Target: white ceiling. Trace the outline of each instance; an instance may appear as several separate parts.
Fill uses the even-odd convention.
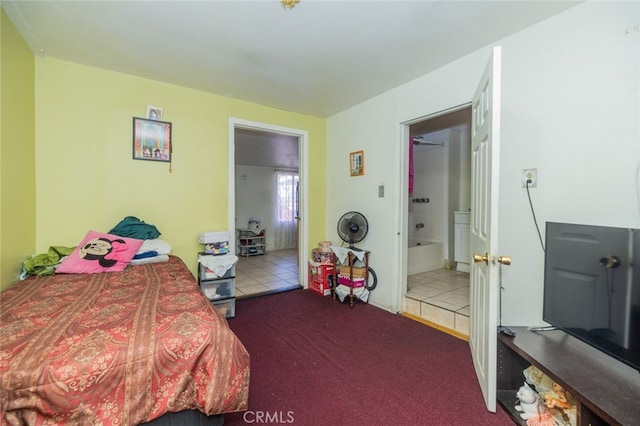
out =
[[[102,1],[89,0],[60,1],[2,0],[2,7],[34,53],[165,82],[290,111],[322,117],[327,117],[438,68],[453,60],[574,6],[582,1],[456,1],[364,1],[303,0],[292,10],[283,10],[278,0],[232,1]]]
[[[289,169],[299,169],[299,163],[298,138],[293,136],[247,129],[235,129],[235,154],[236,164],[264,167],[273,167]]]

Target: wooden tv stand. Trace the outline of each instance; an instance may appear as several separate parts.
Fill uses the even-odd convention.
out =
[[[518,424],[526,425],[514,408],[517,390],[524,382],[523,370],[530,365],[535,366],[573,395],[577,402],[577,425],[640,425],[640,372],[560,330],[533,332],[524,327],[510,327],[516,334],[515,338],[498,334],[498,364],[497,393],[498,401]]]

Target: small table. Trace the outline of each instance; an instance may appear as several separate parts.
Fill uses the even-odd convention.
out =
[[[349,266],[349,282],[348,287],[350,288],[349,295],[350,307],[353,307],[355,302],[359,299],[359,295],[354,295],[354,284],[353,271],[354,265],[357,260],[360,260],[364,262],[364,284],[363,291],[367,291],[368,275],[368,259],[370,251],[362,250],[354,248],[349,248],[330,246],[335,255],[334,260],[334,278],[331,284],[331,290],[334,302],[336,298],[336,289],[338,285],[338,272],[339,274],[338,262]]]

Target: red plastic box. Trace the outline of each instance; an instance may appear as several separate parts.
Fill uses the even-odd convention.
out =
[[[311,261],[309,261],[308,288],[313,291],[321,295],[326,296],[331,294],[330,283],[330,278],[333,274],[334,270],[333,264],[323,264]]]

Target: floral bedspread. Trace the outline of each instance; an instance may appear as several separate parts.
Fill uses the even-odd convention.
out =
[[[249,382],[249,356],[245,348],[228,326],[226,319],[201,294],[198,284],[180,258],[171,255],[169,262],[130,266],[125,271],[96,274],[58,274],[53,276],[31,277],[0,294],[0,346],[1,424],[62,424],[133,425],[153,420],[168,412],[196,409],[208,415],[247,410]]]

